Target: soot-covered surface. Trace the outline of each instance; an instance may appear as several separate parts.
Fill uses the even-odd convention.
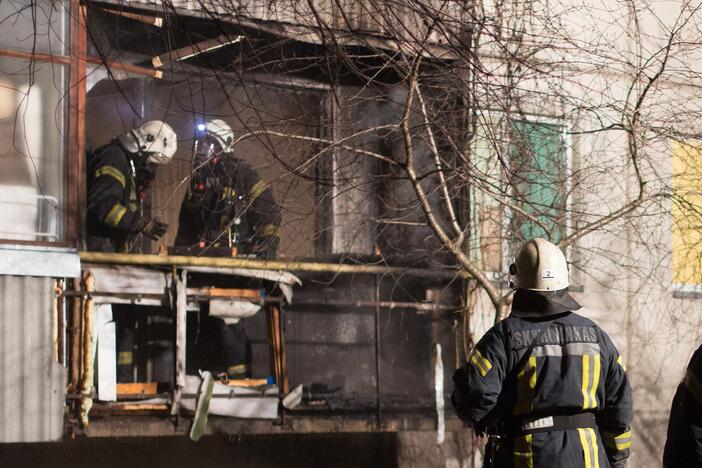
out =
[[[0,467],[83,467],[108,468],[145,467],[149,468],[168,467],[209,467],[265,468],[269,467],[310,468],[397,467],[397,436],[392,433],[368,433],[369,434],[246,435],[223,437],[216,436],[206,437],[195,443],[184,437],[103,439],[85,439],[55,443],[13,444],[0,445]]]

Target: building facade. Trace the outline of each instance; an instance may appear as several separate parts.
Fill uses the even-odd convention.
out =
[[[266,311],[245,321],[252,348],[254,376],[275,378],[278,398],[302,385],[301,405],[275,414],[275,422],[212,418],[209,431],[275,433],[391,431],[406,434],[405,447],[469,438],[444,401],[452,389],[451,370],[464,363],[471,346],[494,321],[498,309],[485,284],[508,302],[507,266],[517,244],[532,237],[548,237],[567,251],[575,294],[584,306],[583,313],[601,324],[622,351],[633,384],[635,407],[633,465],[658,466],[672,393],[699,338],[699,151],[697,87],[701,81],[693,24],[699,14],[682,4],[597,8],[566,1],[554,3],[374,2],[72,2],[11,2],[0,5],[0,88],[5,167],[0,198],[5,214],[0,222],[7,317],[21,303],[24,320],[5,320],[5,336],[26,337],[23,347],[4,339],[3,397],[8,403],[30,385],[38,367],[52,383],[19,404],[7,404],[3,442],[56,441],[72,431],[94,437],[130,435],[113,417],[135,418],[154,435],[186,434],[189,426],[159,416],[191,417],[176,406],[187,373],[174,364],[172,386],[154,394],[165,401],[135,403],[135,398],[100,397],[99,373],[91,376],[93,361],[83,359],[102,342],[88,331],[100,304],[123,302],[170,308],[185,340],[186,318],[203,296],[182,283],[182,270],[197,277],[199,269],[290,272],[302,282],[263,278],[264,284],[210,285],[230,290],[294,290],[294,298],[276,306],[257,296]],[[272,262],[236,257],[198,260],[158,254],[173,244],[181,202],[193,171],[193,147],[198,125],[211,117],[225,120],[236,133],[235,153],[257,169],[282,208],[278,257]],[[139,241],[130,256],[100,256],[85,251],[86,154],[152,118],[168,122],[179,136],[175,160],[160,170],[142,209],[172,226],[161,242]],[[148,284],[102,283],[89,291],[85,274],[105,279],[109,268],[150,279]],[[481,449],[457,442],[456,448],[431,455],[442,463],[469,463]],[[185,288],[182,317],[165,291]],[[50,413],[50,427],[37,423]],[[153,378],[145,369],[141,384]]]

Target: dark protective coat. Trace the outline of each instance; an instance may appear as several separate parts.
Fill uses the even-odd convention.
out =
[[[491,421],[509,425],[524,419],[593,412],[599,429],[586,428],[558,430],[506,437],[496,457],[500,467],[602,468],[625,465],[631,442],[629,426],[633,416],[630,390],[625,370],[618,352],[608,336],[593,321],[571,312],[542,316],[526,316],[514,313],[489,330],[474,348],[467,365],[457,370],[453,378],[455,385],[452,401],[460,418],[472,423],[479,431]],[[528,358],[521,358],[543,328],[547,329],[534,345]],[[518,363],[524,363],[520,369],[515,368]]]
[[[679,385],[673,400],[669,421],[667,439],[665,446],[663,461],[666,468],[683,467],[702,467],[702,346],[700,346],[693,355],[689,363],[683,380]]]
[[[116,141],[99,148],[87,156],[87,249],[94,251],[108,251],[127,252],[129,243],[143,227],[144,223],[141,213],[141,203],[137,194],[137,183],[128,153]]]
[[[194,323],[196,319],[192,313],[189,317],[188,330],[188,348],[186,368],[188,374],[196,375],[199,369],[210,371],[215,374],[226,373],[231,378],[237,378],[250,377],[251,347],[242,321],[232,324],[226,324],[222,318],[209,316],[201,317],[198,323]]]
[[[253,253],[268,258],[274,256],[278,245],[278,229],[280,221],[280,210],[274,199],[272,191],[260,178],[257,172],[244,161],[228,153],[222,157],[214,158],[194,173],[189,190],[182,203],[179,218],[179,226],[175,244],[181,246],[228,246],[230,231],[243,253]]]

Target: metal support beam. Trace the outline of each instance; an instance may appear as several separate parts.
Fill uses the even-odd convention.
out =
[[[456,311],[462,307],[458,305],[441,304],[426,302],[390,301],[363,301],[324,299],[313,299],[309,300],[301,299],[296,299],[293,306],[322,306],[343,307],[364,308],[378,307],[388,309],[415,309],[420,313],[427,312]]]
[[[470,276],[466,271],[454,269],[443,270],[424,268],[397,267],[381,265],[363,264],[344,264],[273,260],[262,260],[232,257],[205,257],[129,254],[92,252],[80,252],[81,261],[87,263],[152,266],[168,266],[193,267],[197,266],[221,268],[230,268],[297,271],[338,274],[374,274],[389,275],[450,280],[460,278],[469,280]]]

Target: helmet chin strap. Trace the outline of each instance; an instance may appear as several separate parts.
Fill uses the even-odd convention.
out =
[[[150,155],[142,150],[138,151],[133,153],[130,153],[130,158],[132,162],[132,165],[141,166],[147,164],[148,159]]]
[[[132,151],[133,154],[141,155],[142,154],[142,150],[139,137],[137,135],[134,130],[131,130],[129,134],[131,136],[133,144],[136,149],[136,151]]]
[[[131,139],[131,148],[125,147],[131,154],[136,156],[137,162],[140,164],[145,164],[150,156],[150,152],[145,151],[142,147],[140,140],[134,129],[131,129],[128,135]]]

